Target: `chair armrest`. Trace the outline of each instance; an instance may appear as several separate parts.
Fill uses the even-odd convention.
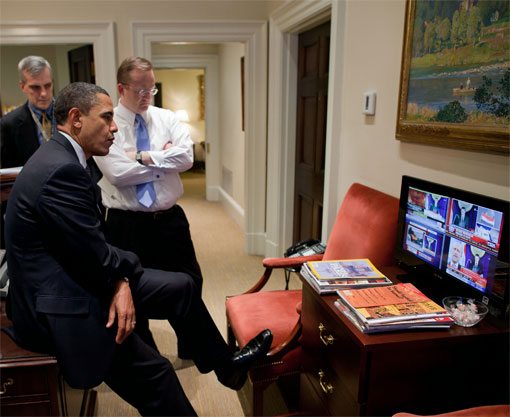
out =
[[[263,264],[266,268],[263,274],[256,284],[251,288],[242,294],[247,294],[257,292],[261,290],[268,281],[271,275],[273,269],[290,268],[300,268],[303,263],[310,261],[318,261],[322,259],[323,255],[319,254],[320,255],[314,255],[297,257],[293,258],[266,258],[263,260]]]
[[[297,344],[302,332],[301,315],[299,319],[295,326],[285,340],[278,345],[272,348],[267,354],[267,356],[273,358],[278,355],[284,355],[293,348]]]
[[[278,345],[272,348],[266,355],[272,359],[269,360],[274,360],[275,357],[284,355],[295,347],[299,342],[302,332],[301,314],[302,308],[302,301],[296,306],[296,310],[299,315],[299,318],[296,324],[285,340]]]
[[[323,254],[317,254],[319,255],[302,256],[298,257],[276,258],[265,258],[263,261],[263,266],[267,268],[271,268],[275,269],[280,268],[297,268],[302,266],[302,264],[311,261],[319,261],[323,259]]]

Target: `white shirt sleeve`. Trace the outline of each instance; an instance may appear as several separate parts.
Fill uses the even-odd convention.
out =
[[[167,172],[182,172],[191,168],[193,164],[193,142],[186,126],[178,121],[176,117],[169,111],[155,108],[150,108],[149,136],[151,137],[151,148],[150,155],[154,163],[152,166],[159,168]],[[163,151],[163,149],[167,143],[172,143],[171,147]]]
[[[111,147],[108,155],[101,157],[94,157],[97,164],[103,174],[111,184],[117,187],[122,187],[131,185],[135,185],[152,181],[157,181],[162,179],[164,175],[160,170],[139,164],[138,162],[130,160],[126,155],[125,150],[115,141]]]
[[[109,182],[116,187],[135,185],[151,181],[160,181],[164,179],[166,173],[176,173],[183,172],[191,168],[193,164],[193,143],[186,127],[169,111],[151,106],[147,114],[149,135],[152,148],[149,152],[154,164],[144,166],[126,157],[126,151],[136,150],[136,141],[134,127],[124,122],[122,118],[116,120],[119,130],[115,135],[115,141],[111,147],[108,155],[101,157],[95,157],[97,164]],[[169,149],[163,150],[164,146],[169,142],[173,145]]]

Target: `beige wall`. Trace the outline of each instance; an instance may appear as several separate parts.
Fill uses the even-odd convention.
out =
[[[396,196],[399,194],[401,175],[407,174],[509,200],[510,168],[510,157],[399,142],[395,137],[405,5],[405,0],[378,1],[347,1],[345,18],[344,69],[342,87],[342,111],[337,113],[341,118],[337,139],[341,150],[338,162],[340,166],[339,196],[340,200],[352,182],[360,182]],[[362,94],[366,91],[377,91],[376,115],[372,117],[365,116],[361,113],[362,105]],[[337,48],[341,47],[342,38],[336,39]]]
[[[260,0],[210,1],[206,0],[130,1],[122,1],[110,0],[100,1],[86,0],[46,1],[0,0],[0,19],[5,22],[28,21],[65,21],[69,22],[78,21],[114,21],[116,28],[117,54],[117,64],[133,53],[132,40],[131,22],[135,21],[188,20],[247,20],[268,19],[271,12],[283,2],[279,0],[272,1]]]
[[[221,44],[219,57],[220,89],[219,101],[221,104],[220,121],[221,165],[226,176],[224,180],[226,189],[230,188],[228,175],[232,174],[231,179],[231,192],[231,196],[241,208],[245,208],[244,181],[245,153],[245,134],[242,129],[241,90],[240,60],[244,53],[244,45],[239,43]]]

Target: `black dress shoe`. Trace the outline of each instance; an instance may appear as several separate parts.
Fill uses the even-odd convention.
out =
[[[251,340],[239,351],[234,354],[227,365],[215,370],[219,381],[225,386],[235,390],[240,390],[246,381],[247,377],[247,372],[256,360],[266,355],[270,349],[273,338],[273,333],[269,330],[264,330]]]
[[[254,338],[249,341],[242,349],[234,354],[232,360],[233,364],[246,370],[258,359],[263,356],[265,356],[270,349],[273,338],[272,330],[266,329],[260,333]]]

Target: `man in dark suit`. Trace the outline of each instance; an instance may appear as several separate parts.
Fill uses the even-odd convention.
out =
[[[44,57],[34,56],[29,56],[22,59],[18,64],[19,84],[22,91],[27,97],[25,104],[7,114],[0,119],[0,168],[6,168],[23,166],[40,145],[51,136],[51,131],[46,133],[42,127],[44,113],[46,118],[45,126],[56,127],[53,115],[53,87],[51,66]],[[1,202],[0,216],[0,247],[5,249],[4,236],[4,217],[6,206],[6,201]]]
[[[74,82],[63,89],[55,103],[58,132],[32,156],[19,174],[8,201],[6,221],[6,241],[10,280],[9,299],[10,315],[13,322],[12,335],[21,346],[33,350],[55,354],[63,374],[70,386],[76,388],[92,388],[103,381],[144,415],[196,415],[182,389],[170,362],[133,332],[136,324],[136,316],[154,319],[168,319],[178,336],[192,346],[192,356],[199,370],[204,373],[214,370],[220,382],[233,389],[240,389],[246,379],[246,371],[256,359],[266,354],[272,342],[272,334],[268,329],[248,343],[246,347],[232,355],[207,310],[191,277],[187,274],[142,269],[137,255],[106,244],[103,233],[103,223],[97,205],[93,182],[87,171],[88,161],[92,155],[107,155],[117,127],[113,119],[113,104],[106,91],[96,85]]]
[[[26,103],[22,106],[5,115],[0,121],[1,143],[1,167],[3,168],[23,166],[38,147],[49,139],[56,126],[53,111],[53,86],[51,66],[45,58],[37,56],[27,56],[18,63],[19,82],[20,88],[27,97]]]
[[[18,63],[19,86],[27,98],[25,104],[12,111],[0,119],[0,148],[1,168],[19,167],[24,165],[41,144],[47,142],[56,130],[56,121],[53,109],[54,105],[52,71],[50,64],[45,58],[38,56],[27,56]],[[97,183],[103,176],[92,159],[90,165],[93,179]],[[4,231],[4,217],[6,205],[3,201],[1,211],[1,236],[0,247],[5,248],[3,229]],[[96,193],[100,194],[101,189],[97,188]]]

